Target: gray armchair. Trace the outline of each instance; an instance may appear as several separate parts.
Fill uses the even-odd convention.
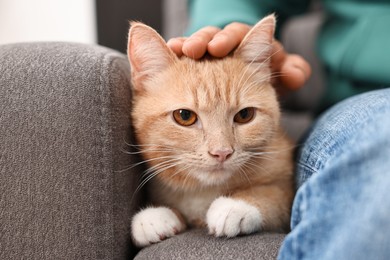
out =
[[[235,259],[275,259],[285,234],[260,233],[231,239],[217,238],[207,235],[207,230],[192,230],[140,251],[132,246],[130,236],[131,217],[144,203],[142,192],[134,195],[143,169],[130,167],[140,159],[129,153],[133,140],[130,117],[131,103],[131,90],[127,57],[111,49],[97,46],[65,43],[25,43],[0,46],[0,259],[133,259]],[[298,137],[310,120],[306,117],[294,117],[285,122],[294,135]],[[288,37],[292,50],[295,46],[308,50]],[[296,35],[294,24],[290,24],[290,35]],[[301,21],[298,26],[309,25]]]
[[[126,56],[110,49],[96,46],[64,43],[27,43],[0,46],[0,230],[0,259],[131,259],[138,251],[131,245],[130,232],[131,217],[141,204],[140,194],[132,195],[138,184],[140,169],[128,168],[139,159],[124,152],[132,148],[127,144],[133,143],[130,120],[131,98],[129,68]],[[271,259],[275,258],[284,234],[260,234],[232,239],[218,239],[208,236],[205,230],[193,230],[138,252],[137,259],[246,259],[262,257]]]

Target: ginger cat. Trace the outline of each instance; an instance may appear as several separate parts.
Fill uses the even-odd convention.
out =
[[[133,22],[129,32],[128,55],[131,66],[134,99],[132,117],[139,149],[149,167],[142,185],[146,183],[151,206],[138,212],[132,220],[132,235],[134,243],[141,247],[161,241],[183,231],[188,227],[207,227],[211,235],[218,236],[234,237],[240,234],[247,234],[262,230],[269,231],[288,230],[292,200],[294,195],[292,153],[292,146],[280,128],[280,113],[276,93],[270,82],[272,76],[270,68],[271,45],[275,27],[275,18],[271,14],[255,25],[237,49],[228,57],[221,59],[204,59],[196,61],[186,57],[178,58],[167,46],[164,40],[151,28],[141,23]]]

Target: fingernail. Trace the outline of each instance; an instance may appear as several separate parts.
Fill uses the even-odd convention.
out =
[[[173,46],[174,44],[174,39],[170,39],[169,41],[168,39],[167,45],[169,46]]]

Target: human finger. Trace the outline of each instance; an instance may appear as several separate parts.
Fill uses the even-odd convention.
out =
[[[183,55],[183,50],[182,52],[183,44],[187,38],[185,37],[176,37],[178,38],[174,38],[170,39],[167,43],[167,46],[179,57]]]
[[[307,81],[311,74],[311,68],[307,61],[300,56],[295,54],[290,54],[286,52],[281,43],[274,39],[272,46],[271,61],[271,69],[275,76],[273,82],[273,83],[278,85],[286,89],[294,90],[298,89],[303,86],[306,81]]]
[[[182,49],[183,54],[191,58],[196,59],[203,57],[207,50],[208,43],[213,39],[214,35],[220,31],[220,28],[215,27],[211,26],[208,26],[201,29],[193,34],[187,39],[185,40],[183,44]]]
[[[287,57],[287,54],[283,46],[279,41],[275,40],[272,43],[271,59],[271,67],[272,71],[277,72],[279,72]]]
[[[307,61],[300,56],[295,54],[289,54],[286,58],[280,69],[281,78],[279,78],[280,84],[284,87],[288,89],[294,90],[298,89],[303,86],[310,76],[311,74],[311,68]]]
[[[207,50],[211,55],[217,57],[221,58],[226,56],[241,43],[245,36],[252,27],[243,23],[234,22],[229,24],[222,30],[215,34],[211,41],[208,43]]]

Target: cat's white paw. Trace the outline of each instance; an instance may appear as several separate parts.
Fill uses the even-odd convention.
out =
[[[249,234],[260,230],[262,219],[261,215],[258,209],[244,201],[225,197],[220,197],[214,200],[209,209],[206,217],[209,233],[218,237],[226,236],[227,237],[234,237],[240,234]]]
[[[140,247],[144,247],[154,243],[156,243],[173,236],[185,229],[185,225],[179,218],[171,209],[164,207],[150,207],[152,208],[147,208],[141,211],[134,216],[132,222],[132,234],[133,240],[136,246]]]

